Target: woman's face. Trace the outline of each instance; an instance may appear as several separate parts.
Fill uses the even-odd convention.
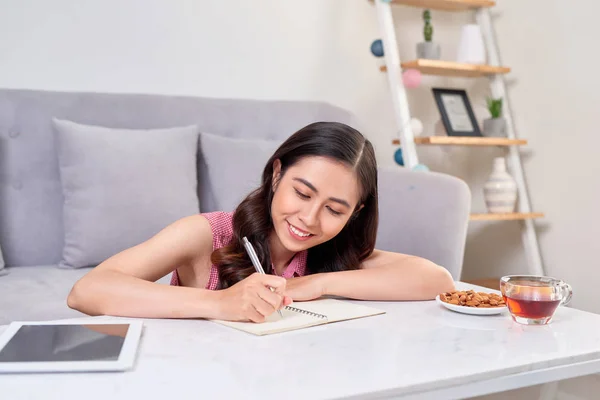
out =
[[[288,251],[297,252],[316,246],[333,238],[342,230],[353,213],[359,201],[359,184],[354,171],[349,167],[341,163],[328,158],[312,156],[302,159],[294,165],[288,168],[284,175],[280,176],[280,160],[275,161],[274,176],[275,187],[273,200],[271,206],[271,211],[275,232],[281,243]]]

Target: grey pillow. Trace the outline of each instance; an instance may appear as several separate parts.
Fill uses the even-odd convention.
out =
[[[193,126],[146,130],[116,129],[78,124],[70,121],[54,119],[61,181],[64,198],[64,246],[59,268],[75,268],[96,265],[116,253],[145,241],[176,220],[199,212],[196,163],[198,140],[198,128]]]
[[[260,185],[262,174],[266,163],[282,142],[256,139],[241,139],[224,137],[206,133],[200,133],[200,148],[207,167],[209,180],[214,196],[216,210],[225,211],[233,211],[245,196]]]

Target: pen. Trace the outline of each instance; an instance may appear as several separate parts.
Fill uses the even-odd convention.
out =
[[[258,258],[252,245],[247,238],[244,235],[243,239],[243,243],[245,248],[248,253],[253,265],[258,273],[262,274],[266,274]],[[277,310],[278,314],[282,317],[283,317],[281,310]],[[273,293],[275,291],[274,288],[270,287],[270,289]]]

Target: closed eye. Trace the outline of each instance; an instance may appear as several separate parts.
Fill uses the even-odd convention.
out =
[[[338,216],[342,214],[342,212],[339,212],[334,210],[330,207],[327,207],[328,209],[333,215]]]
[[[303,193],[298,190],[299,189],[294,188],[295,193],[296,191],[297,196],[304,200],[308,200],[310,197],[310,196]],[[343,214],[343,212],[340,212],[335,210],[328,206],[327,207],[327,208],[331,214],[335,216],[339,216]]]
[[[296,193],[300,198],[305,200],[310,198],[311,197],[303,193],[296,189],[294,189]]]

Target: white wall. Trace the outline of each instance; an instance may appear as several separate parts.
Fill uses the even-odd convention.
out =
[[[378,72],[379,61],[370,55],[369,46],[379,33],[373,6],[367,0],[240,0],[218,1],[176,0],[1,0],[0,23],[0,87],[117,92],[180,94],[220,97],[323,100],[350,109],[362,119],[366,133],[375,144],[380,164],[392,164],[394,147],[390,145],[395,129],[385,74]],[[600,235],[597,207],[600,195],[594,174],[600,165],[596,154],[600,140],[595,132],[600,78],[596,71],[595,17],[600,7],[594,0],[579,0],[576,8],[562,0],[497,0],[497,31],[504,63],[514,69],[509,76],[509,88],[519,136],[529,140],[524,159],[534,210],[545,212],[548,217],[539,224],[542,254],[549,274],[568,280],[575,288],[574,306],[600,313],[600,302],[596,300],[596,289],[600,282],[600,271],[592,241]],[[522,272],[526,268],[517,222],[471,224],[465,260],[464,278],[473,278]],[[485,211],[481,188],[487,177],[493,157],[502,154],[502,149],[419,147],[421,160],[434,170],[447,172],[464,178],[472,188],[474,211]],[[439,118],[430,90],[432,86],[467,88],[479,119],[487,117],[483,97],[487,92],[487,81],[425,77],[422,87],[409,91],[412,113],[423,120],[427,134],[432,133]],[[442,44],[442,58],[454,59],[461,24],[473,21],[471,14],[433,12],[434,39]],[[402,7],[394,7],[402,59],[415,58],[414,46],[421,38],[420,10]]]
[[[600,4],[592,0],[581,0],[574,4],[558,0],[521,2],[504,0],[499,10],[502,15],[498,20],[498,32],[504,52],[504,61],[516,70],[512,77],[515,81],[511,88],[511,97],[517,118],[516,122],[521,135],[529,140],[529,155],[524,158],[533,206],[546,214],[547,218],[538,227],[542,254],[548,274],[558,276],[572,284],[575,292],[573,306],[600,313],[600,302],[597,297],[597,289],[600,284],[600,271],[594,240],[600,236],[599,220],[600,184],[593,174],[600,169],[600,159],[597,155],[600,138],[597,133],[597,108],[600,103],[600,77],[597,72],[597,15],[600,11]]]

